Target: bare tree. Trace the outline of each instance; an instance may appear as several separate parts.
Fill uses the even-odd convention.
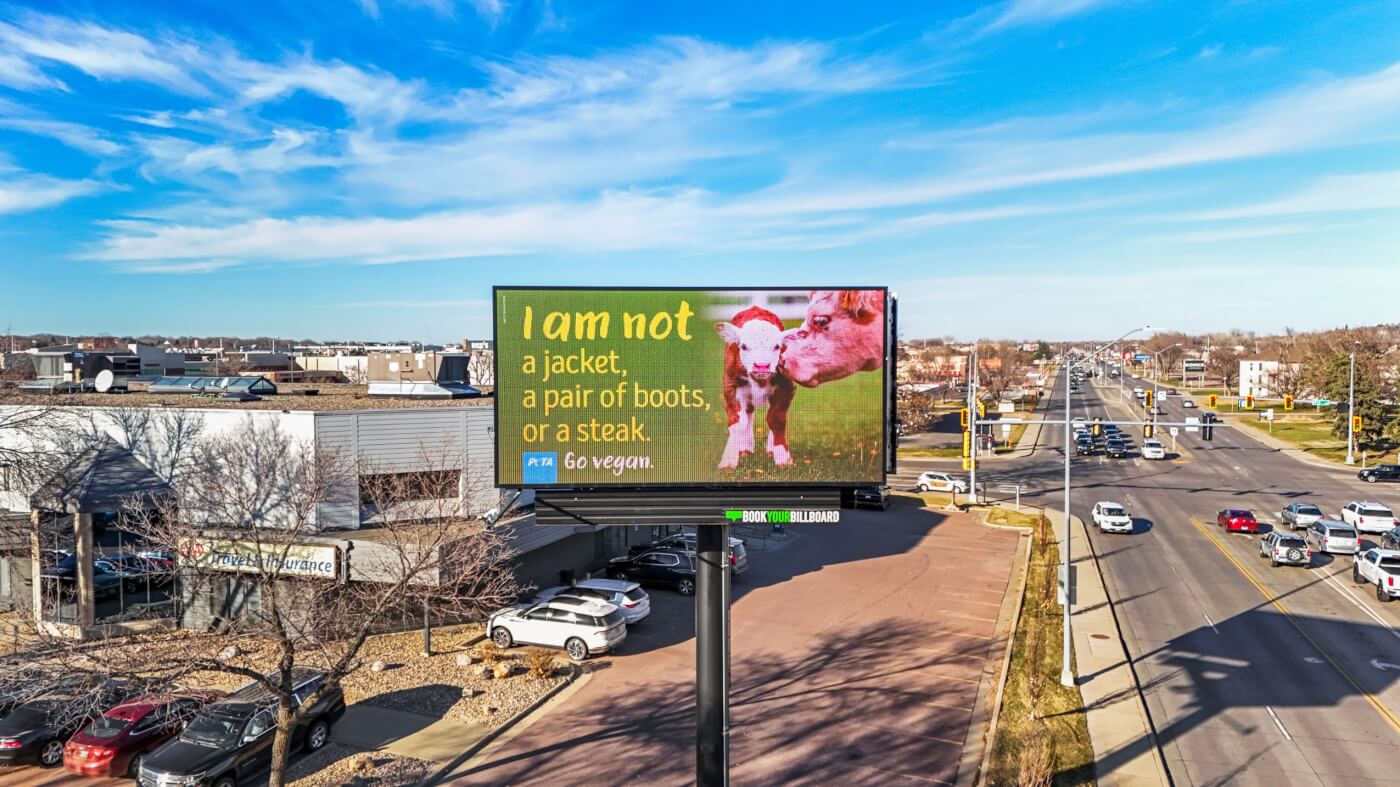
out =
[[[1024,380],[1024,376],[1030,358],[1017,344],[1008,342],[984,342],[978,344],[978,377],[979,387],[994,401],[999,401],[1012,386]]]
[[[1239,370],[1239,355],[1232,344],[1219,344],[1210,351],[1210,355],[1207,365],[1209,372],[1220,380],[1221,386],[1227,390],[1233,387],[1238,378]]]
[[[467,369],[470,383],[474,385],[495,385],[494,370],[494,353],[489,351],[474,351],[470,356]]]

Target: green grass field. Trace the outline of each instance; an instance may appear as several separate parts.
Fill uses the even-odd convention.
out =
[[[1345,464],[1346,441],[1335,437],[1331,434],[1332,418],[1321,419],[1294,415],[1275,420],[1272,431],[1272,437],[1290,444],[1304,452],[1340,464]],[[1268,422],[1254,417],[1245,416],[1231,421],[1240,423],[1249,428],[1265,433],[1270,432]],[[1368,463],[1372,464],[1394,458],[1396,454],[1392,451],[1384,454],[1368,453]]]

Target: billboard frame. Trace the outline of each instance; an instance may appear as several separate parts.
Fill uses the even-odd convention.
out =
[[[893,408],[895,398],[897,353],[896,296],[884,285],[803,287],[766,285],[760,286],[735,285],[731,286],[549,285],[493,285],[491,298],[493,354],[492,371],[496,386],[493,392],[493,482],[497,489],[582,490],[619,491],[629,489],[710,489],[718,491],[761,488],[855,488],[874,484],[886,485],[893,468],[898,435]],[[802,481],[748,482],[741,483],[665,482],[609,485],[549,484],[503,484],[501,479],[500,442],[501,391],[499,386],[502,349],[498,334],[498,293],[502,291],[580,291],[659,292],[687,290],[705,292],[760,291],[809,292],[816,289],[851,290],[871,290],[881,292],[884,298],[885,336],[885,357],[880,370],[884,375],[882,406],[884,452],[878,481],[860,482]]]

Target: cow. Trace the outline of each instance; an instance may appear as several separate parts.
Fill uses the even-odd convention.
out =
[[[823,383],[841,379],[857,372],[876,370],[883,366],[886,334],[883,290],[817,290],[810,292],[807,314],[801,328],[786,332],[780,372],[793,382],[806,387],[815,387]]]
[[[754,452],[754,431],[753,414],[757,408],[766,406],[767,450],[776,466],[791,466],[793,462],[786,440],[787,413],[796,390],[792,380],[781,372],[782,350],[787,335],[796,331],[785,331],[780,318],[769,310],[754,306],[739,312],[731,321],[715,323],[716,332],[725,340],[723,398],[728,420],[728,441],[718,466],[721,470],[735,468],[742,457]]]

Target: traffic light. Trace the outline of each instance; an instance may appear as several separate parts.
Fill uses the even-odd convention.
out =
[[[1153,424],[1149,423],[1145,423],[1143,429],[1144,438],[1147,439],[1152,438],[1153,434],[1154,428]]]
[[[1154,391],[1150,389],[1145,391],[1145,407],[1149,410],[1153,407],[1154,399]]]
[[[969,426],[969,408],[962,408],[960,411],[960,425],[965,431]]]
[[[1245,405],[1246,409],[1253,409],[1254,405],[1254,397],[1251,395],[1247,395],[1245,399]]]
[[[968,457],[964,457],[962,460],[962,471],[970,471],[972,468],[972,460]]]
[[[1292,411],[1294,408],[1294,397],[1291,395],[1286,395],[1283,397],[1284,407],[1285,411]]]
[[[986,415],[986,407],[985,402],[978,401],[976,405],[979,419],[985,419]]]
[[[1102,419],[1096,417],[1092,425],[1092,434],[1096,437],[1101,436],[1103,432]]]
[[[1213,409],[1217,408],[1218,396],[1214,394],[1210,394],[1208,398],[1208,404],[1209,408]]]
[[[970,431],[963,431],[962,436],[962,455],[965,459],[971,457],[972,441],[972,435]]]
[[[1359,415],[1354,415],[1352,418],[1352,428],[1354,432],[1361,432],[1363,425],[1363,418]]]

